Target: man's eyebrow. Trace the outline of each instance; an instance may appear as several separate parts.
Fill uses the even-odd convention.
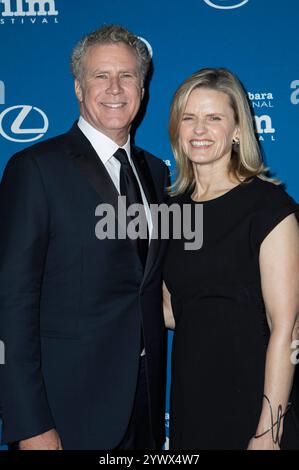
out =
[[[112,71],[108,69],[97,68],[93,70],[88,73],[94,74],[99,73],[104,73],[108,74],[113,72]],[[126,68],[118,70],[118,73],[130,73],[137,76],[138,75],[138,71],[134,69],[129,69]]]

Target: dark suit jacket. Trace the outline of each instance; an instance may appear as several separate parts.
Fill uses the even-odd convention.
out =
[[[31,437],[54,427],[59,431],[64,449],[111,449],[118,445],[126,430],[132,409],[140,354],[141,324],[143,327],[150,401],[150,414],[152,429],[158,445],[162,444],[164,437],[165,334],[161,303],[161,263],[163,248],[161,241],[152,240],[145,269],[143,270],[134,242],[128,239],[98,240],[95,235],[96,218],[95,210],[99,203],[109,203],[117,207],[117,191],[102,163],[89,142],[75,124],[68,133],[35,145],[15,155],[7,165],[0,188],[0,337],[6,344],[6,366],[0,366],[0,392],[3,414],[3,442],[9,442]],[[133,148],[133,159],[149,203],[163,203],[167,181],[167,168],[161,160],[138,148]]]

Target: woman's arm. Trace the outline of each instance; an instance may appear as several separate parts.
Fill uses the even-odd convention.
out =
[[[166,327],[170,329],[174,329],[175,327],[175,322],[172,309],[171,302],[171,297],[169,292],[164,282],[163,283],[163,310],[165,323]]]
[[[283,418],[279,420],[279,414],[283,414],[287,409],[290,391],[292,386],[294,370],[294,365],[291,361],[291,344],[294,339],[298,339],[299,295],[299,233],[298,224],[293,214],[287,217],[271,231],[262,243],[260,251],[260,268],[262,289],[270,332],[270,338],[267,350],[264,387],[264,397],[262,410],[255,435],[260,437],[252,438],[249,443],[248,449],[278,449],[283,430]],[[273,426],[273,435],[271,430],[262,436],[261,435]],[[272,408],[273,416],[272,421],[270,407]]]

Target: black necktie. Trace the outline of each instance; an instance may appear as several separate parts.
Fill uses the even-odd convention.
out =
[[[127,200],[127,207],[130,205],[135,203],[143,205],[143,202],[139,185],[137,179],[129,162],[126,151],[120,147],[114,155],[117,160],[121,163],[120,174],[120,191],[121,195],[126,196]],[[139,237],[137,241],[139,255],[142,262],[143,266],[145,266],[147,256],[148,248],[148,239],[143,239]]]

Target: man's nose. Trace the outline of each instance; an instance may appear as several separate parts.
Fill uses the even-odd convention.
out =
[[[108,91],[113,94],[119,94],[122,90],[120,79],[119,77],[110,77],[109,82]]]

